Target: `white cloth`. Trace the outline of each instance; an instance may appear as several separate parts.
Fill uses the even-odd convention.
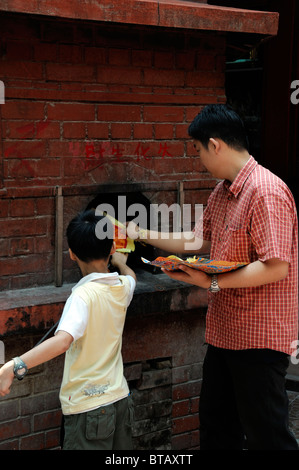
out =
[[[88,311],[87,306],[83,299],[75,293],[76,288],[83,285],[88,282],[98,282],[110,285],[116,285],[120,284],[119,275],[117,272],[112,273],[92,273],[82,278],[72,289],[72,293],[67,300],[58,326],[55,332],[55,335],[60,329],[68,333],[73,337],[75,341],[82,337],[86,328],[88,320]],[[129,278],[131,289],[127,307],[131,302],[136,285],[136,281],[132,276],[128,275],[128,280]]]

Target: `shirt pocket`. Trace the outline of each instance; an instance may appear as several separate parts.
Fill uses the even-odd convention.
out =
[[[232,261],[245,262],[249,263],[252,257],[252,246],[250,234],[247,228],[246,224],[235,223],[231,223],[226,227],[223,243],[223,253],[225,257],[228,261]]]

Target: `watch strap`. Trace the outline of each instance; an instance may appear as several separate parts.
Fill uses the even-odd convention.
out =
[[[28,371],[27,365],[25,363],[20,357],[15,357],[14,359],[13,357],[14,367],[13,372],[14,370],[14,375],[18,380],[22,380],[27,373]]]
[[[216,293],[214,292],[219,292],[221,290],[218,284],[218,279],[217,275],[213,274],[215,275],[212,275],[211,281],[211,285],[209,289],[207,289],[211,292]]]

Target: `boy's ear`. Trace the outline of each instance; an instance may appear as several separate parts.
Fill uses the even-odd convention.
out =
[[[77,257],[76,256],[69,247],[69,253],[71,260],[76,261],[77,261]]]
[[[114,240],[111,248],[111,250],[110,255],[114,254],[116,251],[116,243]]]

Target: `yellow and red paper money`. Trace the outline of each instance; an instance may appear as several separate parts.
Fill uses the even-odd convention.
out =
[[[152,261],[149,261],[143,258],[141,259],[144,263],[167,269],[167,270],[172,271],[177,270],[179,265],[184,265],[199,270],[203,271],[209,274],[228,272],[242,267],[248,263],[235,262],[231,262],[197,257],[189,258],[183,260],[176,256],[172,255],[167,257],[159,257]]]

